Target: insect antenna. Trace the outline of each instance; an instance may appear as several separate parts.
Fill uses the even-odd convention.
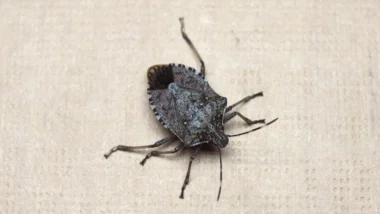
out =
[[[244,133],[234,134],[232,135],[226,134],[227,137],[233,137],[242,135],[247,134],[251,132],[257,131],[258,130],[262,128],[271,124],[277,120],[279,119],[277,118],[264,125],[256,128],[249,131],[243,132]]]
[[[222,160],[220,148],[217,146],[219,152],[220,160],[220,185],[218,194],[217,201],[219,200],[221,192],[222,182]]]

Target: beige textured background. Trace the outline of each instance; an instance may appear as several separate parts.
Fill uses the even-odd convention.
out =
[[[339,0],[332,3],[323,0],[245,1],[87,1],[1,0],[0,5],[0,138],[0,213],[141,213],[380,213],[380,96],[380,0]],[[185,16],[186,30],[206,62],[208,80],[215,90],[228,98],[230,104],[253,92],[264,91],[265,96],[237,109],[252,119],[280,117],[279,121],[267,128],[253,134],[231,139],[228,147],[223,150],[224,178],[221,200],[216,202],[219,179],[218,154],[212,150],[202,151],[194,163],[190,183],[183,201],[178,198],[187,167],[190,150],[170,157],[152,158],[143,168],[139,164],[145,153],[116,153],[107,161],[102,154],[117,144],[140,145],[150,144],[168,135],[156,120],[148,105],[146,93],[146,69],[153,64],[175,62],[198,68],[198,64],[180,35],[178,17]],[[228,134],[248,129],[241,120],[237,119],[227,126]]]

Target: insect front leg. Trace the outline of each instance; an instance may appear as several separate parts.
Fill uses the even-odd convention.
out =
[[[227,107],[225,111],[226,114],[228,112],[238,105],[244,102],[244,103],[250,101],[248,100],[254,99],[254,98],[263,96],[263,92],[259,92],[259,93],[254,94],[246,97],[232,105]]]
[[[240,113],[235,111],[235,112],[230,113],[230,114],[225,116],[223,122],[224,123],[228,122],[230,120],[236,116],[238,116],[245,121],[248,125],[252,125],[261,123],[265,123],[265,119],[255,120],[253,120],[253,121],[244,116]]]
[[[157,156],[165,154],[170,154],[177,153],[183,146],[183,144],[181,143],[175,147],[174,150],[170,151],[153,151],[147,154],[146,157],[139,163],[143,166],[145,164],[146,160],[153,156]]]
[[[181,189],[181,193],[180,198],[183,199],[184,197],[184,191],[189,182],[189,178],[192,164],[192,162],[195,158],[201,146],[198,146],[194,151],[192,155],[191,156],[189,164],[188,169],[183,185]]]
[[[200,73],[205,77],[205,66],[204,62],[192,42],[189,38],[185,32],[184,19],[182,16],[181,18],[179,18],[181,25],[181,30],[182,36],[186,42],[190,47],[198,59],[200,61],[201,65]]]
[[[151,145],[137,146],[131,146],[119,145],[112,148],[108,153],[104,154],[104,157],[107,158],[113,153],[117,151],[132,151],[140,149],[150,148],[154,148],[160,146],[164,144],[172,141],[178,138],[175,136],[170,136],[172,137],[167,137],[158,141]]]

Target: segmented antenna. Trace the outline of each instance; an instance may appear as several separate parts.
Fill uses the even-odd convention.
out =
[[[219,152],[220,160],[220,185],[218,194],[217,201],[219,200],[221,192],[222,182],[222,161],[221,152],[219,147],[217,147]]]

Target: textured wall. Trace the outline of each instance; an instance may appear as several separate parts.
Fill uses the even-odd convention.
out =
[[[261,1],[93,1],[44,1],[2,0],[0,7],[0,213],[111,213],[156,213],[380,213],[380,27],[380,0],[367,0],[309,1],[305,0]],[[149,144],[168,135],[151,112],[146,95],[147,82],[146,69],[153,64],[176,62],[199,68],[198,63],[181,37],[178,19],[181,15],[185,17],[186,30],[206,62],[207,78],[214,89],[232,103],[249,94],[264,91],[265,96],[241,106],[236,110],[253,119],[280,117],[278,121],[269,127],[252,134],[230,139],[230,144],[223,150],[224,170],[223,190],[220,201],[216,202],[219,179],[219,154],[213,150],[203,150],[194,162],[190,182],[183,200],[178,199],[188,163],[191,149],[169,157],[151,158],[143,168],[138,163],[146,153],[116,153],[106,161],[102,155],[116,144],[139,145]],[[238,118],[226,126],[227,133],[236,133],[249,128]]]

